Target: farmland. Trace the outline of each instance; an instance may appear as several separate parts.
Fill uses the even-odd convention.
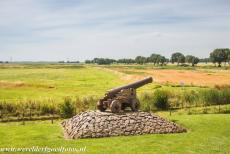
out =
[[[28,98],[31,99],[36,99],[55,98],[56,101],[60,101],[66,96],[103,95],[105,90],[113,87],[123,83],[121,80],[114,75],[94,68],[82,66],[66,65],[44,65],[39,64],[35,65],[16,65],[2,66],[0,76],[0,99],[3,100],[15,101]]]
[[[107,67],[108,69],[123,73],[128,75],[132,78],[136,78],[136,79],[140,78],[144,76],[153,76],[156,83],[165,84],[169,83],[172,84],[179,84],[182,82],[187,85],[198,86],[207,86],[209,87],[217,85],[224,85],[229,84],[230,86],[230,72],[229,70],[221,69],[208,69],[207,66],[200,66],[195,68],[193,67],[177,67],[173,66],[159,67],[152,66],[152,65],[139,66],[128,65],[130,66],[124,65],[121,65],[117,66]],[[224,67],[227,69],[230,67]]]
[[[146,76],[153,76],[154,80],[154,83],[143,88],[140,90],[152,90],[156,84],[167,85],[167,84],[178,85],[182,82],[186,85],[197,87],[202,86],[206,86],[225,85],[230,84],[230,70],[204,69],[186,70],[186,68],[182,70],[168,69],[161,69],[148,66],[135,65],[127,66],[122,65],[108,66],[103,67],[103,66],[80,65],[36,64],[15,64],[3,65],[0,66],[0,100],[16,101],[22,99],[36,99],[53,98],[57,101],[61,101],[65,96],[90,96],[88,95],[102,96],[106,90],[127,83],[140,79]]]
[[[221,69],[209,68],[205,66],[200,66],[197,68],[178,68],[173,66],[169,66],[165,68],[154,67],[153,65],[117,65],[105,66],[93,65],[71,64],[2,64],[0,67],[0,100],[6,103],[18,103],[29,100],[38,101],[42,103],[51,98],[56,105],[63,102],[65,97],[74,97],[86,98],[94,96],[97,99],[103,96],[106,90],[118,86],[140,79],[146,76],[153,76],[155,82],[138,89],[138,94],[142,99],[144,93],[150,95],[151,93],[159,89],[180,92],[187,90],[192,90],[196,91],[205,89],[209,89],[217,87],[227,87],[230,82],[230,69]],[[49,121],[30,121],[22,125],[22,122],[16,122],[0,123],[0,146],[3,147],[23,147],[40,146],[57,147],[61,146],[70,147],[76,147],[87,146],[86,152],[91,153],[173,153],[229,153],[230,123],[229,119],[229,114],[213,114],[219,113],[218,104],[212,104],[206,107],[208,114],[203,114],[203,106],[198,104],[198,106],[192,106],[192,113],[188,114],[188,108],[181,108],[173,111],[171,116],[169,116],[169,111],[153,111],[160,115],[181,125],[188,128],[188,133],[181,134],[157,135],[149,135],[126,137],[117,137],[97,139],[67,140],[63,138],[62,130],[60,126],[62,119],[55,120],[53,124]],[[228,113],[230,106],[227,104],[220,105],[221,111]],[[143,105],[148,101],[143,100]],[[97,102],[92,102],[93,105]]]

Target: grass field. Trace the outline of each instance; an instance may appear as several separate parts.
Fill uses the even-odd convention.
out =
[[[84,96],[93,95],[100,96],[104,94],[105,90],[109,89],[116,86],[124,83],[120,78],[113,74],[104,72],[104,71],[95,68],[76,65],[77,66],[71,65],[45,65],[47,66],[39,65],[8,65],[10,66],[0,67],[0,100],[7,100],[14,101],[22,99],[38,99],[52,98],[58,101],[62,101],[63,97],[70,96]]]
[[[215,84],[230,84],[230,74],[229,70],[219,69],[220,68],[212,69],[200,66],[189,70],[181,69],[174,69],[174,65],[161,69],[151,65],[145,66],[138,65],[130,66],[119,65],[111,66],[103,66],[71,64],[67,65],[63,64],[0,64],[0,100],[10,101],[14,102],[25,99],[43,100],[51,98],[58,102],[62,102],[64,97],[69,96],[73,97],[78,96],[80,97],[93,95],[99,97],[103,96],[106,90],[118,86],[131,82],[149,75],[156,77],[157,83],[153,83],[145,86],[139,89],[138,93],[146,92],[151,92],[158,88],[169,89],[177,91],[183,90],[183,88],[190,89],[198,89],[211,87]],[[67,147],[79,147],[86,146],[86,153],[192,153],[230,153],[230,114],[204,114],[188,115],[186,110],[181,110],[177,112],[173,112],[172,116],[169,116],[169,112],[158,112],[158,114],[167,118],[187,128],[189,133],[177,134],[161,134],[125,137],[117,137],[96,139],[64,140],[62,129],[60,126],[61,120],[56,121],[52,125],[50,121],[32,121],[28,122],[24,125],[20,122],[0,123],[0,147],[28,147],[36,146],[43,147],[58,147],[62,146]],[[187,86],[181,88],[180,83],[182,78]],[[192,109],[201,112],[202,108]],[[218,113],[218,108],[217,106],[214,113]],[[173,77],[172,81],[168,80]],[[199,81],[202,79],[203,84]]]
[[[86,146],[86,153],[118,153],[168,153],[217,153],[230,153],[230,115],[228,114],[218,114],[196,115],[183,115],[173,114],[170,118],[167,113],[160,113],[160,115],[164,116],[180,124],[188,129],[188,133],[176,134],[159,134],[136,136],[122,137],[118,137],[95,139],[66,140],[63,137],[62,130],[60,126],[60,120],[51,125],[50,121],[34,122],[27,122],[25,126],[20,123],[4,123],[0,124],[0,137],[1,135],[0,143],[0,147],[30,147],[34,146],[45,147],[82,147]]]
[[[50,98],[54,99],[59,102],[63,100],[63,97],[70,96],[87,96],[92,95],[99,96],[103,96],[105,91],[114,87],[140,79],[146,76],[153,76],[155,82],[142,88],[139,91],[153,90],[155,86],[161,84],[162,87],[170,88],[168,85],[179,85],[182,83],[191,87],[199,88],[203,86],[225,85],[230,84],[230,70],[208,69],[201,69],[200,67],[194,70],[177,70],[170,67],[167,69],[159,69],[150,65],[136,65],[126,66],[122,65],[108,66],[96,66],[73,64],[66,65],[54,64],[0,64],[0,100],[15,101],[23,99],[31,99],[40,100]]]

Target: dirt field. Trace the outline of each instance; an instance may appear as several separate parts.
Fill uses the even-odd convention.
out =
[[[155,70],[151,71],[145,71],[149,74],[154,77],[156,82],[163,83],[169,82],[172,83],[181,83],[197,85],[206,86],[221,85],[230,84],[230,76],[227,76],[227,74],[230,75],[230,71],[224,71],[212,73],[208,73],[197,71],[187,71],[169,70]]]
[[[186,84],[187,85],[207,86],[224,85],[230,85],[230,71],[228,70],[184,70],[156,69],[137,69],[111,68],[118,73],[122,73],[127,75],[121,77],[125,80],[135,80],[143,78],[143,76],[151,76],[153,77],[155,82],[160,83]]]

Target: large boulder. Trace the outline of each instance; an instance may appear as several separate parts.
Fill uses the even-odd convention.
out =
[[[146,112],[129,112],[121,113],[117,114],[117,113],[104,112],[94,111],[84,112],[77,115],[69,119],[62,122],[62,125],[64,129],[64,133],[66,138],[74,139],[79,138],[90,138],[107,137],[111,136],[130,135],[152,134],[159,133],[177,133],[186,132],[186,129],[172,122],[170,122],[156,115]]]

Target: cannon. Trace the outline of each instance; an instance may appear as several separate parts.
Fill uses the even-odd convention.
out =
[[[152,77],[148,77],[144,79],[130,84],[112,89],[107,91],[104,97],[97,102],[97,109],[103,112],[107,109],[109,109],[114,113],[118,113],[126,109],[124,108],[130,107],[133,112],[138,111],[140,104],[139,100],[137,97],[136,93],[136,89],[145,85],[146,84],[150,83],[153,81]]]

